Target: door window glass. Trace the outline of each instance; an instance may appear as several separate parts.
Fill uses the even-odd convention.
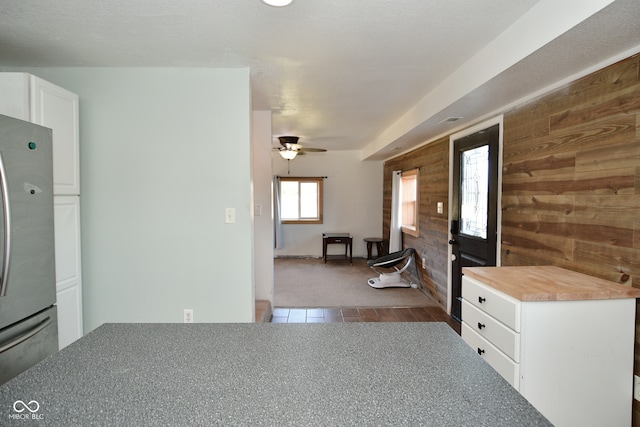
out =
[[[487,237],[489,170],[489,145],[484,145],[473,149],[462,152],[461,165],[461,188],[460,233],[470,236],[486,239]]]

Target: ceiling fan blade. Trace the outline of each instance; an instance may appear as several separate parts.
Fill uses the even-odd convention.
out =
[[[303,147],[299,149],[299,151],[304,152],[324,152],[328,151],[326,149],[314,148],[307,148]]]

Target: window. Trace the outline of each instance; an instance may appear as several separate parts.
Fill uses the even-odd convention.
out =
[[[402,173],[401,186],[401,223],[402,231],[413,236],[418,237],[419,235],[419,220],[418,209],[419,205],[418,194],[418,187],[419,169],[413,169]]]
[[[282,223],[288,223],[323,224],[323,177],[280,177],[281,215],[281,219]]]

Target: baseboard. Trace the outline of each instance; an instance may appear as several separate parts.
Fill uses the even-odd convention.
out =
[[[270,301],[266,300],[257,300],[255,303],[255,309],[256,313],[255,320],[256,323],[268,323],[271,321],[272,313],[272,309]]]

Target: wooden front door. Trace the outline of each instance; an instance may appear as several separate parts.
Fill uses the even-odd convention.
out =
[[[461,138],[454,141],[453,166],[453,187],[451,233],[452,237],[449,243],[452,247],[452,301],[451,314],[454,319],[461,322],[461,289],[462,267],[479,266],[496,266],[497,230],[498,172],[499,126],[495,125],[489,128]]]

